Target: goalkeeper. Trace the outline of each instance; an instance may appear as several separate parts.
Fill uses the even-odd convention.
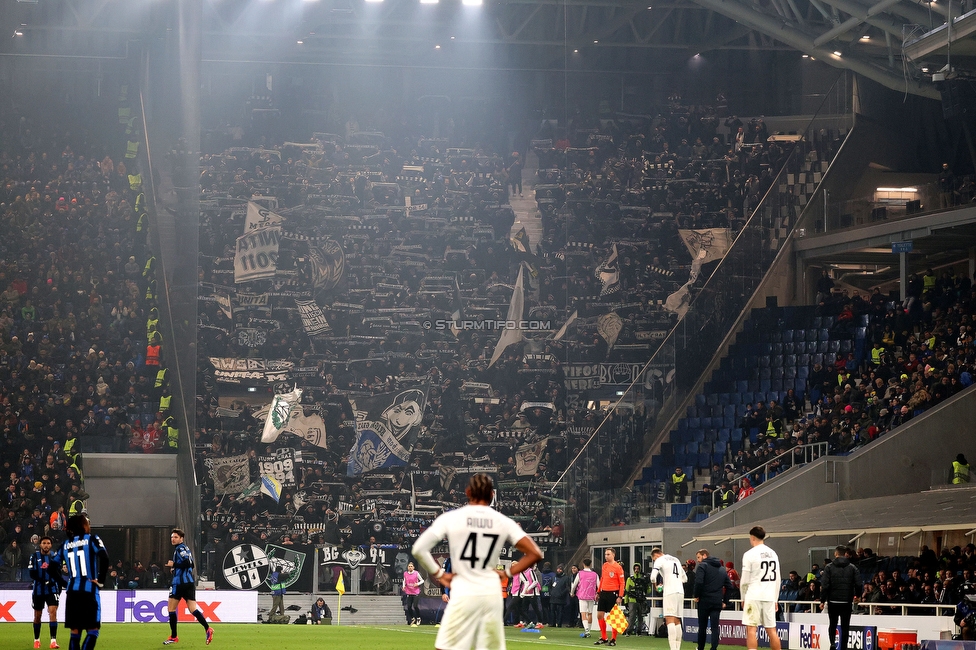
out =
[[[647,613],[647,597],[650,586],[648,578],[642,574],[640,564],[636,562],[633,566],[633,574],[626,580],[624,602],[627,606],[629,627],[624,635],[639,635],[644,627],[644,619]]]

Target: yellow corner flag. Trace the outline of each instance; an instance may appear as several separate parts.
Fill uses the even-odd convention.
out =
[[[336,584],[336,589],[339,595],[338,602],[336,623],[338,626],[341,622],[341,598],[345,591],[344,581],[343,574],[342,570],[340,569],[338,580]]]

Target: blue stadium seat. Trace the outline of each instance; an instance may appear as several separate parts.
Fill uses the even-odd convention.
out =
[[[742,397],[739,392],[735,392],[730,394],[730,403],[733,407],[742,404]],[[736,382],[736,388],[738,388],[738,382]]]
[[[829,329],[825,328],[818,329],[818,341],[826,341],[830,339]]]
[[[828,345],[826,350],[820,350],[821,352],[825,352],[835,354],[839,352],[841,344],[841,341],[838,340],[828,341]]]
[[[795,352],[795,348],[796,344],[792,342],[783,344],[783,353],[787,355],[793,354]]]
[[[784,359],[783,355],[772,355],[770,359],[770,367],[774,368],[778,367],[782,367],[784,364]]]
[[[698,460],[697,465],[698,468],[706,469],[711,466],[711,452],[700,452],[698,456]]]
[[[796,371],[796,378],[802,380],[806,380],[809,376],[810,369],[809,366],[800,366]]]
[[[771,387],[773,391],[783,391],[784,382],[782,378],[772,378],[771,381]]]
[[[759,368],[759,376],[760,380],[767,380],[771,378],[771,368],[767,367]]]
[[[784,343],[773,343],[771,346],[771,355],[779,355],[783,354],[784,348]]]
[[[740,394],[750,390],[749,386],[749,382],[745,380],[736,380],[736,391]]]
[[[798,354],[797,363],[799,367],[809,366],[811,361],[811,356],[808,354],[803,354],[799,355]]]
[[[678,421],[677,426],[677,430],[680,431],[684,431],[688,429],[688,422],[686,418],[683,418]]]
[[[794,380],[797,374],[797,369],[793,366],[788,366],[784,368],[783,378],[787,380]]]
[[[786,330],[782,332],[782,341],[785,343],[791,343],[795,341],[794,334],[794,330]]]
[[[771,370],[771,379],[775,380],[778,379],[782,379],[784,375],[784,367],[772,367]]]
[[[699,417],[692,417],[688,419],[687,429],[698,429],[701,425]]]
[[[706,398],[704,394],[695,394],[695,405],[699,407],[706,405]]]
[[[852,347],[852,342],[849,340],[840,341],[839,351],[845,355],[851,351]]]

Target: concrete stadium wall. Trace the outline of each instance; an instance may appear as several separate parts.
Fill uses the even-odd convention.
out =
[[[171,527],[177,524],[177,472],[175,455],[101,454],[84,454],[85,488],[91,496],[87,503],[87,508],[93,522],[100,527],[147,526]]]
[[[755,522],[788,513],[845,500],[917,493],[946,482],[945,474],[957,453],[964,453],[971,462],[976,458],[976,438],[973,434],[973,424],[976,420],[976,387],[970,387],[938,407],[923,414],[872,444],[846,457],[831,456],[789,471],[770,484],[759,488],[753,496],[707,519],[698,526],[678,524],[666,526],[663,543],[676,557],[693,558],[696,550],[706,548],[724,561],[733,561],[737,566],[749,545],[747,540],[731,540],[721,544],[695,543],[681,549],[681,545],[699,535],[720,533],[724,529]],[[771,543],[779,555],[785,570],[809,568],[810,550],[845,544],[850,540],[831,536],[817,536],[801,543],[775,538]],[[905,548],[904,554],[916,553],[916,549]]]

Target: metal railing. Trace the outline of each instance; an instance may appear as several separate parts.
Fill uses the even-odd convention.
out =
[[[967,177],[951,191],[944,192],[940,182],[913,183],[903,188],[886,188],[864,195],[837,201],[827,200],[826,205],[820,203],[812,206],[818,213],[814,220],[821,220],[826,209],[828,233],[866,226],[885,221],[893,221],[926,215],[971,205],[974,199],[974,186],[972,177]]]
[[[794,467],[809,463],[828,454],[828,442],[818,442],[790,448],[766,462],[735,477],[728,482],[734,484],[747,477],[755,488],[761,485],[770,479]],[[721,501],[720,491],[716,490],[712,494],[712,512],[716,512],[719,508]],[[771,476],[770,472],[773,465],[776,465]],[[758,480],[761,474],[762,480]]]
[[[892,603],[865,603],[860,601],[854,604],[854,614],[885,615],[897,614],[903,616],[910,615],[953,616],[956,605],[938,604]],[[820,601],[779,600],[778,604],[782,613],[822,613]],[[659,596],[649,596],[647,600],[651,607],[663,608],[663,598]],[[742,599],[729,600],[730,607],[724,611],[742,611]],[[693,610],[698,606],[694,599],[686,598],[683,602],[685,610]]]

